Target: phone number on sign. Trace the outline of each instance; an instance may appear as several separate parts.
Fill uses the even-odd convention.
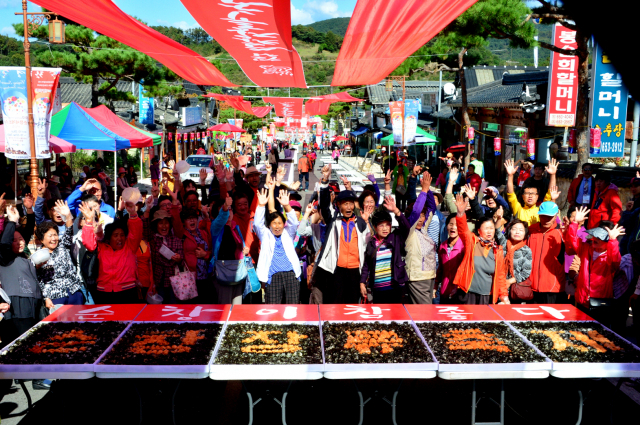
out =
[[[622,154],[623,150],[623,142],[609,143],[604,143],[604,141],[601,145],[601,152],[604,153],[617,152],[621,154]]]

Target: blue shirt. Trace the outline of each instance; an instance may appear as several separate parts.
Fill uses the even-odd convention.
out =
[[[268,284],[270,284],[272,279],[273,275],[279,272],[294,271],[291,263],[285,253],[281,238],[280,236],[275,236],[275,244],[274,249],[273,256],[269,270],[268,279]]]
[[[576,203],[583,204],[583,195],[586,194],[589,196],[588,202],[589,204],[592,200],[591,198],[590,200],[591,190],[591,178],[588,179],[583,177],[583,178],[578,188],[576,195]]]
[[[82,192],[79,190],[80,186],[78,186],[69,196],[66,201],[67,201],[69,208],[76,217],[81,213],[78,208],[81,202]],[[100,212],[105,214],[115,219],[115,212],[114,208],[107,204],[102,200],[100,200]]]

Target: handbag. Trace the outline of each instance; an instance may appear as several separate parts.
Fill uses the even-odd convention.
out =
[[[592,296],[589,300],[589,307],[591,311],[595,310],[599,310],[606,309],[613,307],[614,302],[614,298],[594,298]]]
[[[525,281],[521,282],[517,282],[511,285],[509,289],[509,295],[512,301],[516,302],[521,301],[528,301],[533,299],[533,291],[531,287],[532,283],[529,277]]]
[[[195,272],[190,272],[187,266],[183,261],[185,268],[185,272],[180,272],[176,265],[176,275],[169,277],[173,291],[177,299],[182,300],[188,300],[197,297],[198,295],[195,276]]]
[[[247,274],[245,286],[245,291],[247,295],[249,291],[255,293],[261,290],[262,287],[257,275],[257,271],[255,269],[252,258],[249,256],[245,256],[244,258]],[[243,244],[243,248],[247,247],[246,246],[245,242],[240,229],[238,225],[236,225],[236,229],[241,239]]]
[[[403,185],[398,184],[396,187],[395,191],[401,195],[404,195],[406,192],[406,187]]]
[[[91,251],[86,251],[82,259],[81,264],[81,272],[84,282],[89,289],[95,288],[97,285],[97,280],[99,273],[98,249]]]

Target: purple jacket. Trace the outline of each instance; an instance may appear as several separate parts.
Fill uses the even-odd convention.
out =
[[[405,268],[405,262],[403,259],[405,244],[410,229],[409,222],[402,213],[400,216],[395,216],[400,226],[388,235],[385,241],[386,245],[391,247],[392,253],[392,281],[395,284],[403,284],[409,280]],[[378,248],[376,245],[376,238],[372,237],[366,248],[360,283],[365,283],[369,282],[367,286],[372,287],[375,280],[375,270]]]
[[[419,218],[426,202],[427,208],[426,214],[427,218],[430,212],[434,212],[435,214],[436,208],[435,200],[432,190],[427,192],[421,192],[413,206],[412,212],[409,217],[409,227],[412,227]]]
[[[150,168],[151,179],[154,180],[159,180],[160,178],[160,171],[159,164],[156,163],[151,165]]]

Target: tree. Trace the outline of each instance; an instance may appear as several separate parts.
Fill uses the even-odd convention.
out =
[[[529,48],[535,43],[534,36],[536,31],[533,23],[525,19],[532,11],[520,0],[480,0],[449,24],[435,40],[431,48],[442,53],[457,52],[456,65],[446,64],[448,57],[441,58],[442,64],[435,65],[425,60],[421,69],[415,69],[414,72],[422,70],[437,72],[441,70],[457,72],[457,77],[461,90],[461,110],[463,130],[469,128],[471,124],[468,113],[467,100],[467,89],[464,69],[466,53],[473,49],[483,49],[487,43],[487,38],[509,39],[511,48]],[[465,169],[469,162],[469,146],[467,140],[466,145]]]
[[[116,89],[116,84],[121,80],[135,81],[139,82],[144,79],[145,86],[153,86],[165,78],[166,68],[159,68],[155,60],[144,54],[110,38],[100,35],[96,35],[92,29],[83,26],[69,25],[65,27],[65,35],[67,44],[60,49],[39,51],[34,54],[34,60],[35,64],[48,67],[60,67],[66,73],[70,74],[77,80],[92,84],[92,108],[99,105],[99,97],[103,96],[108,101],[125,100],[135,102],[134,96],[129,92],[123,92]],[[34,31],[33,36],[43,40],[48,40],[48,26],[42,25]],[[23,33],[23,24],[14,24],[17,34]]]

